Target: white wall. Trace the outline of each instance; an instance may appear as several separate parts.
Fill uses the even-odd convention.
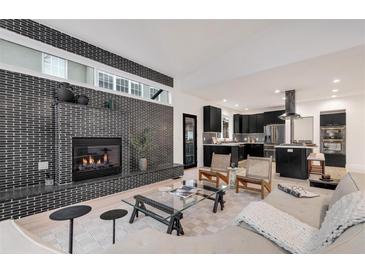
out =
[[[296,112],[303,116],[313,116],[313,123],[314,127],[313,136],[314,137],[313,141],[318,145],[320,144],[320,111],[346,110],[346,168],[350,171],[354,171],[365,172],[365,91],[363,94],[359,95],[340,98],[336,98],[319,101],[308,102],[304,103],[297,103]],[[288,129],[288,121],[286,129]]]
[[[208,105],[212,105],[207,101],[199,98],[185,93],[179,92],[176,88],[172,93],[172,104],[174,108],[174,162],[183,164],[183,113],[197,115],[197,158],[198,166],[203,166],[203,139],[202,141],[203,133],[203,106]],[[231,139],[233,130],[233,110],[225,109],[220,106],[216,106],[222,109],[222,115],[226,115],[230,117],[229,126],[229,133]]]

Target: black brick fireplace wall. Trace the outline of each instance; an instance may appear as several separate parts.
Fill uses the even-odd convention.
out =
[[[89,97],[89,106],[62,103],[54,106],[54,95],[59,83],[55,81],[0,69],[0,191],[0,220],[8,218],[16,218],[117,192],[131,188],[182,175],[183,171],[182,166],[173,166],[173,111],[172,107],[125,96],[121,96],[79,86],[73,86],[75,94],[83,94]],[[121,137],[124,141],[123,149],[128,158],[127,169],[123,169],[121,176],[95,182],[73,185],[66,176],[62,182],[70,185],[64,188],[56,188],[49,190],[45,193],[41,190],[34,195],[19,194],[25,188],[34,187],[43,188],[46,171],[38,171],[38,161],[49,161],[49,174],[55,179],[60,172],[56,166],[57,148],[56,135],[57,129],[62,130],[58,133],[64,136],[72,131],[74,135],[86,135],[95,134],[102,136],[101,130],[106,130],[105,125],[111,129],[104,136]],[[133,148],[129,144],[128,139],[135,134],[141,133],[145,128],[151,129],[153,146],[148,156],[148,160],[150,169],[148,173],[138,173],[138,158]],[[104,102],[112,99],[117,109],[113,110],[104,108]],[[56,121],[62,122],[62,126],[58,127]],[[12,198],[12,191],[18,194]],[[6,191],[7,195],[1,195]]]
[[[88,200],[159,181],[183,175],[183,166],[173,164],[173,108],[168,106],[73,85],[75,95],[85,94],[90,100],[88,106],[65,104],[55,105],[54,96],[59,83],[55,81],[0,69],[0,220],[23,217],[56,208]],[[66,34],[31,20],[19,19],[0,19],[0,27],[30,38],[79,55],[168,86],[173,87],[173,78]],[[80,137],[91,137],[92,134],[102,137],[122,137],[122,174],[75,183],[70,181],[69,165],[62,161],[62,157],[70,157],[70,135]],[[153,146],[147,157],[150,169],[146,172],[138,172],[138,157],[129,143],[130,137],[140,133],[146,128],[151,129]],[[43,185],[47,172],[60,185],[52,186]],[[45,171],[38,171],[38,162],[49,162],[49,169]],[[104,102],[113,100],[116,107],[112,110],[104,108]]]
[[[0,115],[1,119],[0,126],[1,148],[0,166],[0,191],[29,186],[43,184],[46,171],[38,171],[38,161],[48,161],[50,177],[55,177],[55,146],[56,122],[54,102],[54,95],[59,83],[55,81],[8,71],[0,70]],[[85,107],[85,118],[80,110],[84,106],[74,105],[68,106],[69,117],[64,120],[64,130],[73,128],[80,130],[77,135],[81,135],[83,129],[86,136],[92,133],[91,128],[101,123],[106,123],[109,116],[105,117],[103,122],[99,112],[113,112],[104,108],[104,102],[112,99],[116,106],[116,110],[124,114],[124,119],[120,127],[120,133],[124,134],[128,131],[130,137],[140,133],[146,128],[151,129],[153,146],[147,158],[151,169],[159,166],[173,163],[173,107],[159,104],[124,96],[121,96],[79,86],[73,86],[76,94],[83,94],[89,97],[89,105]],[[133,148],[129,146],[130,152],[129,166],[132,173],[138,169],[138,158]],[[105,137],[119,137],[112,134],[106,132]],[[101,133],[94,129],[95,134],[101,137]],[[93,118],[87,116],[92,115],[93,108],[95,113]]]

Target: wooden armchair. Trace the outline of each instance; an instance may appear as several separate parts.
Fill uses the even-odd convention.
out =
[[[236,180],[236,193],[238,193],[240,188],[257,192],[261,193],[261,198],[263,199],[265,195],[265,188],[269,192],[271,192],[272,170],[272,157],[268,158],[258,157],[252,157],[248,156],[247,161],[246,172],[246,176],[237,175]],[[248,186],[249,184],[256,186],[260,186],[258,187]]]
[[[217,188],[221,179],[224,183],[229,184],[229,170],[231,159],[231,154],[225,155],[227,154],[219,154],[213,153],[212,157],[211,168],[209,169],[205,168],[199,169],[199,180],[206,180],[212,182],[216,184]]]

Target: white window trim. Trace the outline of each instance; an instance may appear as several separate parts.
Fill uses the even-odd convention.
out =
[[[143,85],[142,83],[131,80],[129,80],[129,90],[131,95],[137,97],[143,97],[144,94],[143,89]],[[141,94],[142,95],[138,96],[134,94],[132,94],[132,83],[136,85],[139,85],[141,89]]]
[[[99,84],[99,73],[105,74],[106,75],[110,77],[112,77],[113,81],[113,85],[112,89],[105,88],[106,89],[116,91],[116,84],[115,75],[111,74],[101,70],[96,70],[94,69],[96,73],[96,77],[94,77],[96,80],[95,86],[100,88],[104,88],[104,87],[100,87]]]
[[[43,74],[48,75],[62,79],[68,79],[68,60],[64,58],[60,57],[50,54],[43,52],[42,51],[41,58],[41,69]],[[45,73],[44,59],[46,55],[51,55],[49,56],[55,57],[61,59],[65,61],[65,76],[64,78],[59,76],[48,74],[50,73]]]
[[[31,40],[28,38],[19,34],[0,29],[0,39],[25,47],[38,51],[38,52],[48,54],[66,60],[66,62],[71,61],[84,65],[93,69],[94,79],[93,83],[84,83],[68,79],[68,67],[67,70],[67,80],[72,84],[88,88],[93,88],[97,87],[97,71],[110,71],[110,73],[120,76],[123,78],[128,80],[133,79],[138,82],[145,84],[149,86],[156,86],[168,92],[168,96],[169,98],[168,103],[160,103],[164,105],[172,105],[173,95],[172,95],[174,88],[153,81],[121,70],[104,64],[100,62],[63,50],[35,40]],[[64,81],[66,79],[32,70],[14,65],[4,64],[6,63],[0,63],[0,67],[11,71],[18,72],[56,81],[60,79]],[[100,91],[118,95],[120,92],[115,92],[109,89],[100,88]],[[139,99],[159,103],[154,100],[147,99],[147,98],[142,97]],[[123,92],[122,96],[131,96],[128,94]]]
[[[66,80],[71,84],[93,89],[97,88],[102,92],[131,97],[135,97],[141,100],[158,103],[164,105],[172,105],[172,92],[168,86],[143,78],[137,75],[133,75],[129,73],[88,58],[74,54],[58,48],[56,48],[41,42],[29,40],[30,39],[17,34],[0,29],[0,39],[25,47],[35,50],[41,53],[53,56],[65,60],[65,78],[60,77],[44,73],[43,62],[43,55],[41,62],[41,71],[38,71],[0,62],[0,68],[22,73],[34,76],[61,82],[62,81]],[[130,87],[128,93],[116,91],[114,87],[114,90],[98,87],[98,71],[111,75],[110,74],[127,80],[128,82],[133,81],[141,84],[142,97],[130,95]],[[71,80],[68,74],[68,69],[69,61],[74,62],[89,67],[93,69],[94,78],[92,83],[87,83]],[[145,93],[145,85],[150,86],[154,86],[156,85],[168,93],[168,102],[163,103],[144,97]],[[135,78],[135,80],[130,80]]]
[[[130,94],[130,86],[129,84],[130,80],[126,79],[126,78],[115,75],[115,91],[120,92],[121,92],[125,93]],[[117,90],[117,86],[116,82],[118,78],[119,79],[123,81],[127,81],[128,85],[128,87],[127,85],[128,90],[127,92],[123,91],[119,91]],[[123,87],[125,87],[124,84]]]
[[[151,90],[156,90],[158,93],[159,89],[158,88],[152,87],[150,85],[150,98],[152,101],[151,96]],[[162,102],[161,101],[161,94],[159,94],[158,97],[157,101],[155,98],[154,101]]]

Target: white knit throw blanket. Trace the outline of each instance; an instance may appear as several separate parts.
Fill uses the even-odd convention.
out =
[[[312,227],[300,221],[288,214],[279,210],[263,201],[256,202],[252,202],[246,207],[242,211],[235,219],[236,224],[243,222],[247,224],[257,232],[274,242],[281,247],[292,253],[317,253],[332,243],[348,228],[360,223],[365,222],[365,192],[358,191],[344,196],[332,206],[326,215],[320,229]]]

